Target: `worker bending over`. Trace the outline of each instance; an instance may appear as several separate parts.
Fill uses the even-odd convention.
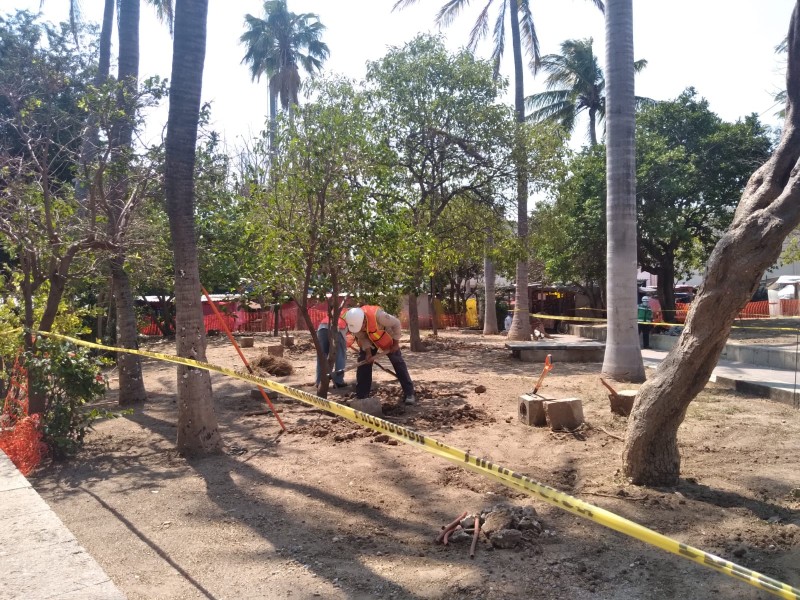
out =
[[[377,306],[367,305],[349,309],[345,315],[347,325],[360,349],[358,362],[363,364],[358,367],[356,374],[356,397],[360,399],[369,397],[372,383],[373,362],[379,350],[385,352],[394,368],[403,391],[405,404],[412,405],[416,402],[413,382],[410,377],[407,366],[402,356],[399,341],[402,334],[400,320]]]

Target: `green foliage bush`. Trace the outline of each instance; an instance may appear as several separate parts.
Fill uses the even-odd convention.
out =
[[[105,396],[107,383],[102,371],[102,361],[88,350],[55,340],[40,337],[36,341],[33,351],[26,353],[24,357],[30,378],[31,394],[42,394],[46,399],[45,410],[42,421],[43,440],[47,445],[54,460],[60,460],[74,454],[82,445],[87,432],[95,421],[101,418],[112,418],[120,415],[106,410],[85,406]]]

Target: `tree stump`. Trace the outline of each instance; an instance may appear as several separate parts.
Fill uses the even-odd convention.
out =
[[[638,392],[637,390],[620,390],[619,392],[611,393],[608,395],[610,403],[611,412],[626,417],[630,415],[635,398]]]

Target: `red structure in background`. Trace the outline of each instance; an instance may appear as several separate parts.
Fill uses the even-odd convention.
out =
[[[238,301],[215,301],[222,314],[222,316],[215,315],[210,305],[203,300],[204,319],[206,331],[224,331],[223,319],[228,329],[233,332],[274,332],[276,313],[272,310],[251,310],[244,308]],[[282,305],[277,313],[279,331],[306,329],[297,304],[292,301]],[[437,326],[441,328],[448,327],[465,327],[465,315],[445,315],[437,316]],[[309,314],[315,329],[326,315],[325,303],[316,302],[310,305]],[[151,336],[162,336],[161,331],[152,317],[148,317],[139,327],[139,333]],[[431,317],[420,318],[420,327],[424,329],[432,328]],[[409,323],[403,321],[403,326],[407,328]]]

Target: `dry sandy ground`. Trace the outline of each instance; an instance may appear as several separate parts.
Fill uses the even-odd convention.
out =
[[[47,466],[30,478],[38,491],[131,600],[178,599],[332,598],[543,599],[770,598],[765,592],[575,516],[406,445],[399,444],[293,400],[280,398],[275,402],[289,431],[283,434],[272,414],[246,415],[264,408],[247,383],[214,374],[215,405],[227,451],[219,456],[187,462],[174,451],[176,413],[173,366],[148,360],[145,373],[151,400],[132,415],[98,424],[79,457],[67,463]],[[620,454],[626,419],[610,414],[607,395],[599,380],[600,364],[556,364],[541,393],[551,397],[577,396],[583,400],[588,426],[574,435],[521,425],[517,418],[517,397],[531,390],[542,366],[512,360],[502,339],[446,331],[423,353],[404,352],[417,385],[419,404],[403,410],[399,386],[376,368],[376,390],[390,419],[456,447],[488,459],[684,542],[800,587],[800,499],[792,491],[800,486],[800,412],[784,405],[709,388],[691,406],[680,432],[683,477],[677,488],[636,488],[620,477]],[[465,511],[475,513],[502,503],[535,509],[544,531],[512,549],[494,549],[483,539],[471,561],[468,538],[443,546],[434,540],[442,527]],[[314,357],[301,335],[298,347],[287,355],[296,372],[280,380],[292,385],[314,378]],[[212,363],[238,367],[238,358],[224,338],[211,338],[208,355]],[[271,337],[257,337],[255,348],[245,350],[250,361],[262,354]],[[170,343],[151,343],[149,347],[168,353],[175,349]]]

